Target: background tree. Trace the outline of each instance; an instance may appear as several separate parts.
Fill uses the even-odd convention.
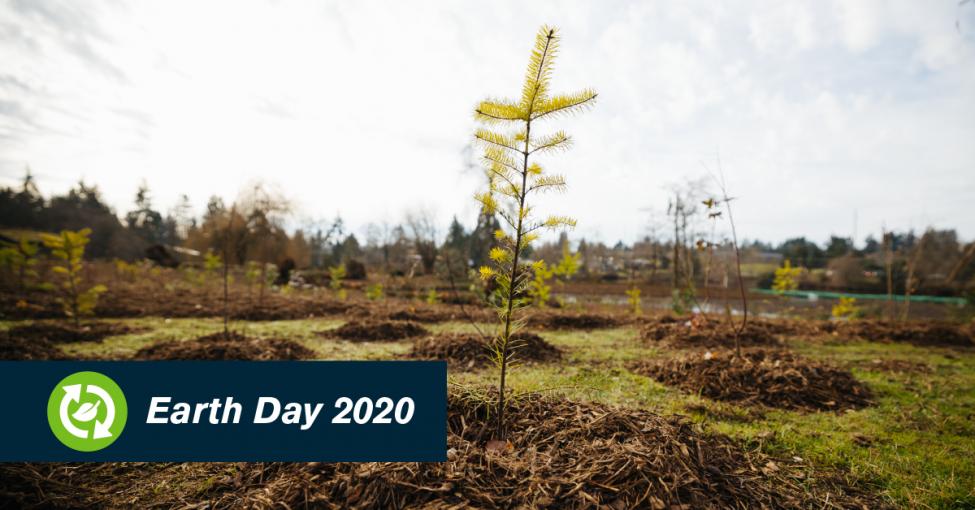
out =
[[[284,216],[290,212],[290,204],[280,193],[261,182],[257,182],[247,189],[239,201],[245,213],[249,244],[248,242],[249,259],[258,261],[261,273],[259,280],[258,307],[262,306],[266,287],[269,279],[268,274],[269,266],[276,262],[275,258],[284,252],[288,239],[283,227]]]
[[[424,274],[433,274],[434,268],[438,253],[437,231],[433,212],[425,208],[419,208],[406,212],[406,222],[416,253],[420,258]]]
[[[164,222],[162,214],[153,209],[151,197],[147,184],[143,182],[137,190],[134,202],[136,207],[135,209],[126,214],[125,221],[128,228],[148,244],[159,244],[164,242]]]
[[[522,257],[541,230],[572,227],[576,221],[565,216],[551,216],[543,220],[537,220],[528,201],[530,195],[549,190],[559,191],[565,188],[564,177],[546,173],[538,163],[531,160],[533,156],[568,148],[571,138],[562,131],[540,136],[531,130],[540,121],[580,111],[594,102],[597,93],[588,89],[569,95],[550,95],[549,85],[560,38],[554,28],[543,26],[537,35],[519,100],[485,100],[475,109],[475,119],[487,125],[511,128],[504,131],[477,130],[474,137],[485,146],[484,158],[491,177],[488,191],[477,196],[485,212],[498,214],[506,224],[494,234],[499,244],[489,252],[494,267],[481,267],[481,277],[497,279],[501,298],[497,308],[501,326],[494,344],[495,360],[499,369],[499,392],[497,434],[499,439],[504,437],[505,386],[507,370],[515,350],[511,336],[524,322],[514,315],[530,303],[523,296],[530,281],[530,273],[521,263]]]

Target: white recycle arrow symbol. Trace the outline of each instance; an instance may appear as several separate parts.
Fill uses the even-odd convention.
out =
[[[87,384],[87,391],[97,396],[106,404],[106,416],[104,421],[95,420],[93,439],[100,439],[109,437],[113,435],[109,430],[115,420],[115,408],[114,401],[104,389],[96,385]],[[83,439],[88,439],[88,431],[76,427],[69,417],[68,409],[70,401],[80,402],[81,392],[81,384],[63,386],[65,393],[60,405],[60,420],[67,431],[76,437]]]
[[[81,384],[70,385],[64,386],[65,395],[62,399],[60,406],[60,419],[63,425],[70,434],[82,439],[87,439],[88,435],[87,431],[77,428],[70,420],[68,412],[68,406],[71,401],[80,402]]]
[[[112,433],[108,430],[114,422],[115,416],[115,408],[113,400],[104,389],[96,385],[88,384],[87,391],[96,395],[106,404],[106,419],[102,422],[95,420],[94,433],[93,438],[96,439],[111,437]]]

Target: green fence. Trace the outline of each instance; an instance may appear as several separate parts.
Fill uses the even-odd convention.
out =
[[[810,299],[817,299],[821,298],[830,299],[838,299],[841,297],[851,297],[861,300],[888,300],[888,295],[882,294],[846,293],[840,292],[799,290],[791,291],[776,291],[768,289],[757,289],[751,289],[751,292],[767,295],[778,295],[797,298]],[[967,301],[965,298],[916,295],[911,295],[910,302],[946,304],[960,306],[966,305]],[[901,302],[905,301],[905,296],[901,295],[891,295],[892,301]]]

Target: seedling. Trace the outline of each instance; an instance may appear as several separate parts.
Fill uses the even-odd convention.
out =
[[[802,267],[792,267],[790,260],[786,259],[783,263],[783,266],[776,269],[774,273],[774,277],[772,289],[777,292],[782,292],[796,290],[799,288],[799,281],[802,271]]]
[[[554,268],[548,267],[544,260],[539,260],[533,267],[533,272],[534,276],[528,287],[528,294],[531,299],[531,304],[540,308],[545,308],[551,297],[551,286],[547,283],[554,275]]]
[[[733,216],[731,204],[733,198],[729,196],[725,179],[719,157],[718,162],[718,175],[711,174],[721,193],[720,203],[724,205],[725,210],[731,228],[732,238],[732,245],[734,250],[736,267],[736,271],[742,310],[742,320],[740,324],[733,324],[736,357],[741,357],[741,346],[740,337],[747,327],[748,315],[748,300],[741,268],[741,258],[740,247],[738,242],[736,225]]]
[[[343,281],[346,276],[346,269],[344,264],[338,264],[340,265],[330,267],[328,270],[330,278],[329,286],[335,294],[338,299],[343,300],[347,297],[347,293],[343,286]]]
[[[833,306],[831,312],[833,318],[847,320],[854,320],[862,316],[863,312],[857,304],[856,298],[844,296],[840,296],[838,303]]]
[[[534,277],[528,289],[528,293],[532,300],[532,304],[539,307],[545,307],[551,298],[551,286],[547,283],[554,278],[560,284],[577,272],[580,266],[581,254],[573,254],[565,247],[562,253],[562,257],[557,265],[549,266],[542,260],[534,265]]]
[[[424,301],[428,304],[433,305],[440,303],[440,298],[435,288],[431,288],[427,293]]]
[[[17,243],[0,249],[0,266],[11,273],[15,278],[18,289],[24,289],[28,287],[30,281],[36,281],[38,274],[35,268],[37,263],[37,254],[38,248],[36,244],[32,243],[25,237],[20,237]]]
[[[380,283],[376,283],[372,285],[367,286],[365,295],[368,300],[375,301],[379,301],[384,299],[384,286]]]
[[[78,231],[62,230],[59,235],[43,234],[42,239],[45,246],[50,249],[53,256],[63,262],[53,267],[53,271],[62,277],[59,300],[66,316],[74,321],[75,330],[80,328],[80,317],[92,315],[97,304],[99,295],[108,289],[103,285],[95,285],[83,290],[82,272],[84,268],[84,263],[83,259],[85,248],[89,241],[90,229],[86,228]]]
[[[130,282],[134,281],[139,272],[139,268],[136,264],[132,264],[120,259],[115,259],[114,263],[116,271],[116,277],[119,279]]]
[[[486,214],[497,213],[503,220],[502,227],[495,232],[496,245],[489,253],[494,267],[484,266],[479,269],[483,279],[496,279],[500,298],[495,306],[501,324],[493,345],[494,360],[499,368],[497,437],[504,437],[505,388],[507,371],[516,347],[511,341],[513,335],[523,324],[523,319],[516,316],[520,310],[530,306],[530,300],[526,295],[530,282],[530,271],[521,262],[526,250],[537,237],[540,230],[574,227],[576,221],[566,216],[551,216],[543,220],[536,219],[527,198],[539,192],[565,190],[564,177],[556,174],[547,174],[537,162],[532,160],[533,156],[566,149],[570,144],[570,137],[562,131],[542,136],[532,131],[539,121],[581,111],[593,104],[597,94],[589,88],[573,94],[550,96],[549,84],[560,39],[555,29],[543,26],[537,34],[535,46],[530,59],[520,99],[485,100],[476,107],[475,118],[486,125],[510,128],[503,131],[477,130],[474,137],[485,146],[484,159],[489,171],[489,190],[476,196]]]
[[[627,302],[633,315],[638,316],[642,315],[642,307],[641,290],[637,287],[633,287],[625,291],[627,298]]]
[[[257,283],[261,276],[260,264],[254,261],[248,261],[245,266],[245,272],[244,276],[247,283],[247,290],[249,300],[252,293],[253,285]]]

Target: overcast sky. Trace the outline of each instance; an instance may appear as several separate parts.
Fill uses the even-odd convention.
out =
[[[645,233],[648,207],[663,213],[669,183],[700,176],[720,153],[742,236],[777,241],[800,234],[822,242],[832,233],[850,236],[857,216],[859,239],[882,228],[957,228],[966,240],[975,236],[975,2],[959,6],[958,0],[733,2],[628,2],[198,1],[118,2],[0,0],[0,184],[16,184],[29,164],[45,194],[64,192],[80,178],[98,185],[119,213],[129,209],[138,184],[145,179],[163,211],[187,193],[200,213],[212,193],[230,199],[255,178],[278,184],[308,218],[341,215],[354,230],[371,221],[399,221],[402,211],[423,206],[435,212],[444,226],[455,213],[470,226],[477,209],[471,197],[483,180],[463,151],[473,136],[472,106],[487,96],[517,96],[535,33],[543,22],[560,27],[564,42],[552,86],[556,92],[592,87],[601,94],[594,110],[553,124],[575,135],[574,149],[551,160],[548,168],[566,174],[568,192],[545,198],[541,213],[572,213],[580,222],[574,237],[631,241]]]

